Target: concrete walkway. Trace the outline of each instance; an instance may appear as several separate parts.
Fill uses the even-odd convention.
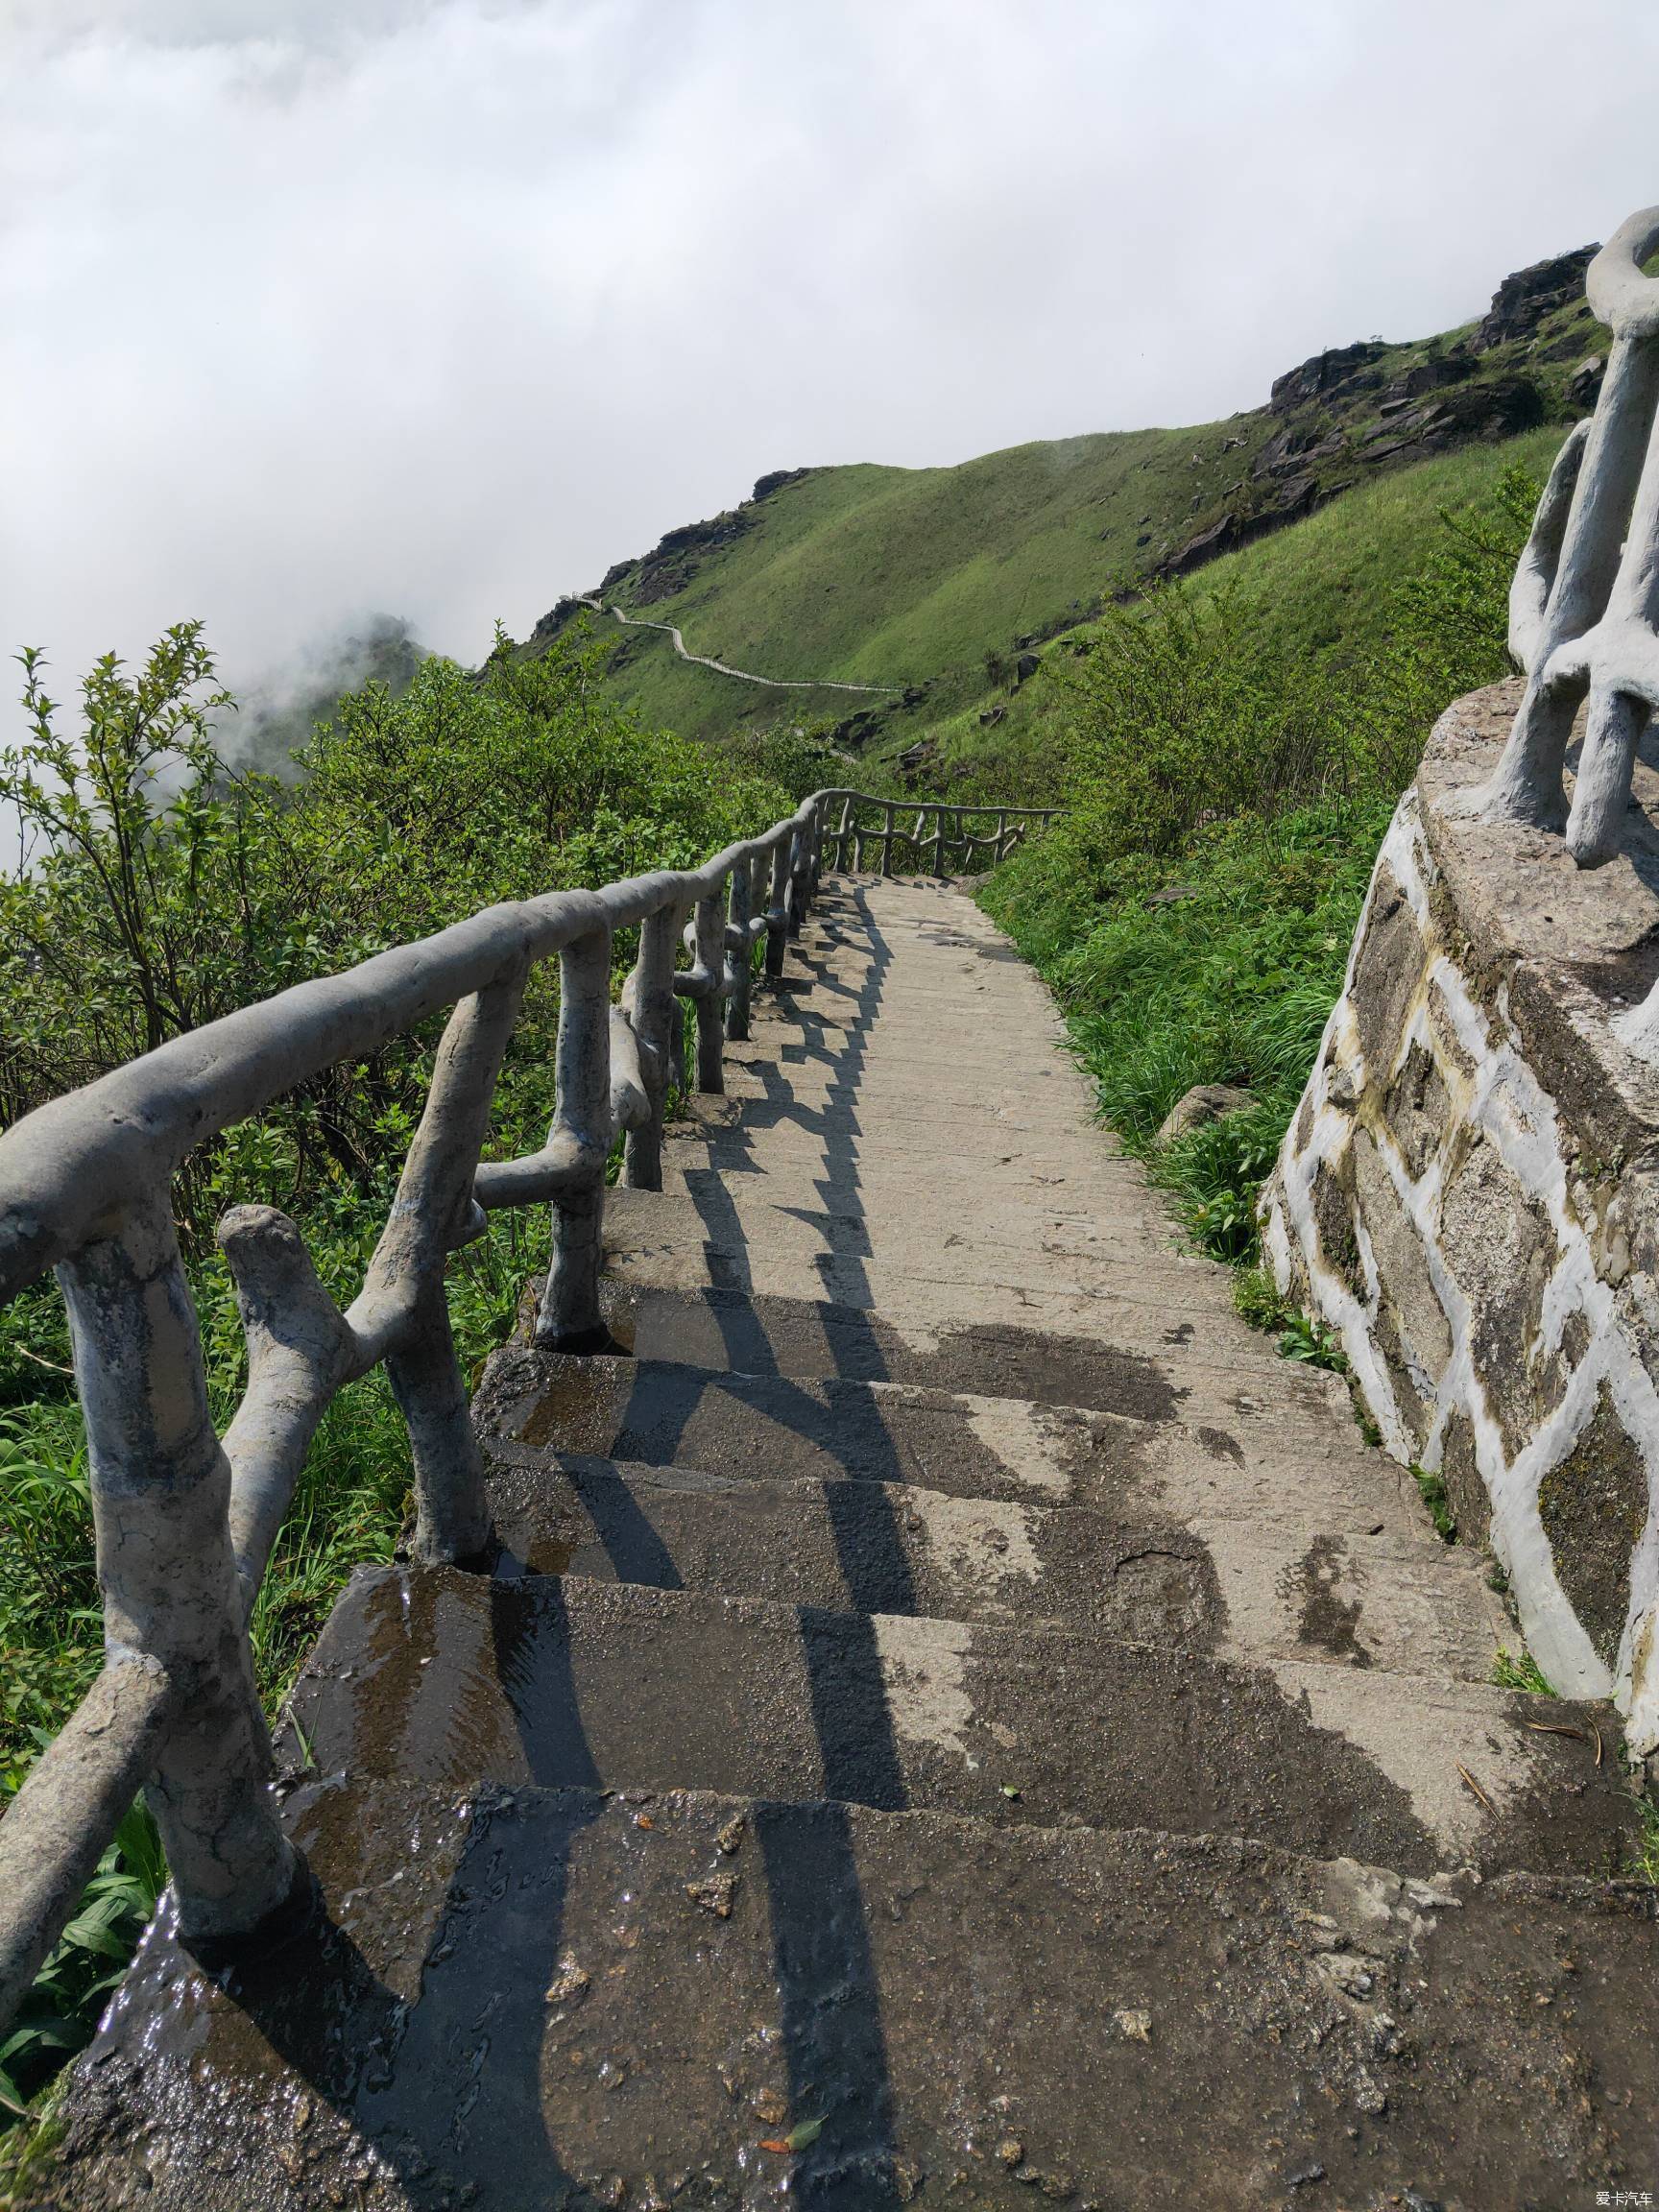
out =
[[[715,658],[692,653],[686,646],[680,629],[672,624],[631,616],[613,605],[608,610],[599,596],[580,596],[577,603],[598,613],[609,613],[620,626],[655,630],[667,635],[681,660],[723,675],[771,688],[829,689],[868,694],[896,695],[902,686],[864,685],[833,680],[774,679],[736,668]]]
[[[287,1806],[324,1896],[279,1959],[216,1984],[157,1932],[74,2085],[55,2202],[70,2205],[834,2206],[1493,2207],[1595,2200],[1596,2188],[1653,2187],[1659,1995],[1650,1893],[1616,1879],[1632,1832],[1610,1714],[1491,1687],[1507,1626],[1477,1557],[1438,1542],[1409,1478],[1360,1441],[1340,1380],[1288,1364],[1235,1316],[1224,1272],[1183,1252],[1156,1194],[1097,1126],[1046,991],[969,901],[941,885],[832,882],[728,1080],[673,1137],[662,1193],[614,1192],[607,1222],[612,1356],[575,1360],[515,1343],[492,1362],[477,1401],[504,1553],[493,1577],[393,1566],[361,1574],[336,1610],[295,1694]]]

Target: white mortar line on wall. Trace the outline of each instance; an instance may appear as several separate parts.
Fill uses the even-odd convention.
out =
[[[1385,1368],[1371,1340],[1379,1286],[1367,1238],[1361,1255],[1372,1310],[1359,1303],[1344,1281],[1317,1258],[1322,1248],[1311,1204],[1318,1169],[1340,1153],[1352,1118],[1330,1099],[1330,1077],[1333,1068],[1360,1062],[1352,1008],[1355,974],[1364,929],[1360,928],[1350,947],[1342,989],[1325,1026],[1308,1094],[1314,1109],[1309,1141],[1299,1148],[1296,1142],[1297,1116],[1284,1139],[1278,1162],[1279,1182],[1309,1275],[1317,1310],[1341,1336],[1344,1352],[1390,1456],[1409,1465],[1413,1447]],[[1264,1240],[1281,1291],[1291,1286],[1291,1260],[1287,1238],[1275,1209]],[[1415,790],[1406,793],[1375,863],[1361,915],[1369,914],[1381,870],[1389,858],[1401,818],[1415,802]]]
[[[1638,1706],[1659,1697],[1659,1685],[1631,1681],[1635,1635],[1659,1593],[1659,1551],[1653,1503],[1655,1471],[1646,1440],[1659,1436],[1659,1397],[1622,1322],[1617,1290],[1598,1273],[1590,1238],[1571,1202],[1554,1102],[1525,1060],[1508,1016],[1506,990],[1497,1008],[1507,1032],[1504,1043],[1487,1046],[1470,1118],[1493,1142],[1504,1165],[1549,1215],[1560,1255],[1543,1295],[1540,1342],[1547,1351],[1558,1352],[1566,1321],[1575,1310],[1584,1314],[1591,1341],[1572,1373],[1561,1401],[1507,1467],[1506,1480],[1528,1518],[1527,1534],[1550,1556],[1538,1503],[1543,1479],[1567,1456],[1592,1420],[1601,1385],[1606,1384],[1625,1430],[1639,1445],[1648,1479],[1649,1511],[1630,1564],[1630,1603],[1614,1671],[1617,1688],[1629,1705],[1634,1735]],[[1454,964],[1443,954],[1431,972],[1465,1048],[1490,1029]],[[1588,1638],[1569,1607],[1567,1618],[1587,1646]]]
[[[1492,1503],[1492,1547],[1509,1574],[1526,1640],[1549,1678],[1564,1693],[1601,1696],[1613,1681],[1562,1589],[1537,1505],[1542,1471],[1534,1440],[1512,1466],[1473,1358],[1473,1315],[1441,1247],[1443,1167],[1437,1156],[1414,1181],[1391,1131],[1382,1125],[1369,1132],[1422,1248],[1430,1281],[1452,1335],[1452,1354],[1430,1401],[1435,1411],[1421,1463],[1434,1472],[1440,1468],[1445,1429],[1455,1410],[1470,1422],[1478,1467]],[[1549,1128],[1548,1148],[1553,1153],[1554,1108],[1534,1082],[1543,1113],[1534,1117],[1532,1156],[1517,1144],[1492,1102],[1503,1069],[1485,1020],[1450,959],[1441,951],[1430,960],[1423,998],[1386,1070],[1358,1071],[1380,1088],[1396,1074],[1414,1041],[1431,1053],[1427,993],[1437,992],[1455,1039],[1474,1065],[1474,1078],[1462,1080],[1434,1054],[1456,1102],[1453,1119],[1481,1129],[1525,1190],[1547,1205],[1559,1240],[1572,1230],[1565,1212],[1564,1169],[1559,1173],[1562,1205],[1551,1207],[1537,1129],[1540,1120]],[[1393,823],[1382,851],[1432,950],[1434,937],[1428,885],[1438,877],[1414,798]]]
[[[1566,1322],[1575,1310],[1584,1315],[1591,1338],[1558,1404],[1511,1462],[1474,1364],[1470,1308],[1440,1249],[1443,1168],[1438,1158],[1415,1180],[1391,1130],[1365,1126],[1417,1239],[1452,1337],[1451,1356],[1437,1384],[1423,1377],[1434,1418],[1420,1464],[1439,1468],[1447,1421],[1458,1410],[1470,1421],[1479,1471],[1493,1503],[1493,1548],[1510,1574],[1524,1631],[1546,1674],[1565,1693],[1617,1695],[1638,1748],[1659,1741],[1659,1669],[1654,1666],[1652,1624],[1659,1594],[1659,1490],[1646,1439],[1659,1438],[1659,1396],[1631,1340],[1617,1290],[1598,1274],[1591,1238],[1572,1203],[1555,1103],[1527,1063],[1502,990],[1497,1010],[1505,1034],[1499,1042],[1454,960],[1435,945],[1428,887],[1437,876],[1412,790],[1404,797],[1378,858],[1364,910],[1369,913],[1385,864],[1428,940],[1431,954],[1417,1005],[1387,1070],[1375,1071],[1373,1082],[1392,1080],[1415,1043],[1433,1057],[1449,1089],[1453,1120],[1479,1130],[1509,1172],[1548,1214],[1559,1255],[1543,1294],[1537,1347],[1558,1354]],[[1570,1453],[1593,1418],[1603,1382],[1647,1467],[1650,1510],[1630,1560],[1630,1602],[1614,1671],[1600,1659],[1560,1585],[1538,1505],[1542,1481]],[[1376,1261],[1362,1216],[1356,1213],[1356,1234],[1367,1293],[1364,1305],[1322,1261],[1311,1193],[1320,1167],[1339,1155],[1359,1125],[1331,1095],[1332,1076],[1338,1068],[1360,1092],[1367,1074],[1353,1015],[1353,988],[1362,931],[1350,952],[1343,994],[1327,1025],[1309,1095],[1315,1115],[1308,1142],[1296,1153],[1294,1122],[1280,1158],[1280,1186],[1319,1310],[1339,1331],[1358,1385],[1393,1456],[1410,1462],[1412,1442],[1371,1333],[1379,1310]],[[1431,997],[1476,1070],[1471,1078],[1433,1048]],[[1265,1240],[1281,1287],[1290,1285],[1290,1251],[1286,1223],[1274,1212]],[[1402,1346],[1414,1378],[1419,1362]]]

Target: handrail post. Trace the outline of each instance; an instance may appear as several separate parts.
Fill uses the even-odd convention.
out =
[[[610,1141],[610,932],[598,927],[565,947],[561,953],[561,999],[556,1053],[557,1104],[551,1138],[572,1142],[582,1157],[584,1173],[571,1178],[552,1201],[552,1259],[535,1332],[536,1341],[545,1348],[574,1352],[601,1350],[610,1342],[599,1301],[606,1166]]]
[[[732,870],[724,948],[725,1034],[730,1041],[745,1041],[750,1037],[752,966],[750,926],[753,885],[751,865],[746,858]]]
[[[501,1066],[522,998],[526,969],[521,963],[497,984],[461,1002],[448,1022],[437,1056],[425,1112],[408,1156],[373,1270],[413,1278],[417,1289],[407,1325],[385,1356],[388,1378],[409,1431],[416,1504],[415,1556],[427,1563],[478,1560],[491,1543],[492,1527],[482,1457],[472,1425],[467,1386],[455,1350],[445,1285],[446,1253],[470,1234],[471,1192]]]
[[[788,842],[788,860],[785,903],[787,919],[787,933],[790,938],[799,938],[804,924],[806,900],[805,886],[807,872],[806,848],[806,834],[800,827],[791,830]]]
[[[694,914],[695,962],[704,985],[695,999],[697,1027],[697,1089],[705,1094],[721,1094],[724,1090],[723,1066],[723,1003],[725,993],[725,951],[726,896],[724,882],[711,895],[697,902]]]
[[[834,865],[838,871],[847,869],[850,845],[850,828],[853,818],[854,801],[849,796],[844,799],[841,815],[835,835],[836,842]]]
[[[933,874],[937,878],[944,878],[945,811],[942,804],[935,807],[934,862]]]
[[[623,1182],[633,1189],[661,1189],[661,1150],[667,1091],[674,1069],[676,1033],[683,1035],[682,1012],[672,985],[682,911],[671,902],[656,910],[642,923],[633,982],[632,1020],[641,1046],[641,1070],[652,1109],[649,1120],[628,1132],[625,1138]]]
[[[763,848],[754,854],[751,864],[751,938],[757,943],[767,935],[769,927],[766,913],[772,860],[771,853]]]
[[[791,838],[785,831],[778,836],[772,848],[770,892],[766,914],[768,933],[764,971],[768,977],[776,979],[783,975],[788,929],[787,892]]]
[[[883,878],[890,878],[893,873],[893,849],[895,815],[895,806],[889,802],[884,808],[883,828],[880,833],[882,841],[882,854],[880,866],[880,875]]]
[[[211,1419],[198,1322],[164,1189],[135,1205],[112,1237],[84,1246],[57,1269],[71,1324],[76,1379],[85,1423],[107,1648],[114,1658],[135,1652],[157,1662],[174,1681],[178,1699],[146,1792],[161,1834],[185,1937],[211,1939],[251,1933],[286,1900],[297,1879],[298,1858],[280,1830],[270,1787],[272,1747],[255,1691],[229,1536],[230,1470]]]

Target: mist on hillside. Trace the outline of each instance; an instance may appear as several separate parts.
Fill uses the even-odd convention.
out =
[[[415,639],[407,618],[376,612],[342,623],[335,631],[319,635],[281,663],[239,682],[232,670],[225,681],[237,705],[213,724],[215,745],[228,766],[295,781],[300,772],[293,757],[310,742],[316,724],[331,719],[340,697],[371,682],[385,683],[396,697],[405,691],[430,649]]]

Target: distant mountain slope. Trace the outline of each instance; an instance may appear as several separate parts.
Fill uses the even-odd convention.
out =
[[[709,738],[782,718],[839,717],[843,741],[887,753],[958,716],[987,691],[986,656],[1015,657],[1155,576],[1187,573],[1310,515],[1359,485],[1472,445],[1489,446],[1584,412],[1597,385],[1600,334],[1582,300],[1587,247],[1506,277],[1481,323],[1412,345],[1367,341],[1317,356],[1276,380],[1266,406],[1200,427],[1104,433],[1015,447],[944,469],[911,469],[867,465],[776,472],[734,511],[670,533],[649,555],[614,565],[597,589],[604,603],[681,627],[688,649],[762,675],[904,686],[892,702],[849,706],[833,692],[768,692],[685,662],[659,632],[599,630],[611,646],[606,686],[657,721]],[[532,644],[589,616],[572,594],[539,623]]]

